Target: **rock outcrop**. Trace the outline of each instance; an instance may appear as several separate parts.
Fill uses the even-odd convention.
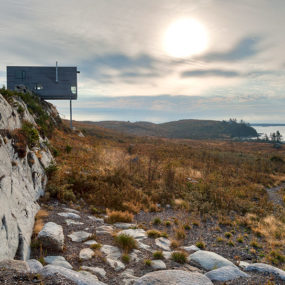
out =
[[[39,142],[36,147],[30,148],[26,145],[22,146],[22,151],[21,156],[15,142],[15,138],[11,135],[17,129],[21,129],[23,122],[28,122],[36,127],[35,118],[29,111],[27,106],[21,98],[16,96],[10,99],[9,102],[0,94],[0,191],[0,199],[1,203],[0,210],[0,260],[17,258],[18,259],[28,259],[29,255],[29,247],[34,223],[34,219],[39,207],[36,201],[43,194],[47,179],[45,173],[45,168],[49,166],[53,158],[42,137],[39,135]]]

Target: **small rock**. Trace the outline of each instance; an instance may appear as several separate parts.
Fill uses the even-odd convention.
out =
[[[66,219],[65,221],[68,226],[72,224],[75,225],[81,225],[84,223],[76,221],[70,219]]]
[[[135,281],[134,285],[189,285],[213,285],[213,284],[210,279],[209,279],[205,276],[202,274],[195,272],[188,272],[180,270],[160,270],[162,271],[157,271],[149,273],[141,277],[136,281]]]
[[[285,281],[285,271],[282,270],[278,268],[267,264],[261,263],[253,263],[255,264],[251,264],[247,266],[246,266],[244,270],[247,271],[257,271],[259,272],[273,274],[277,276],[282,280]]]
[[[119,248],[114,246],[108,245],[103,245],[100,250],[105,254],[106,254],[108,258],[115,259],[119,259],[121,255],[121,252]]]
[[[76,232],[72,232],[72,234],[68,235],[69,239],[70,237],[72,241],[76,242],[80,242],[84,241],[92,235],[93,234],[83,231],[78,231]]]
[[[129,235],[130,236],[136,239],[143,239],[147,238],[147,236],[145,230],[141,229],[125,229],[127,230],[123,230],[118,233],[118,235],[123,234]]]
[[[162,252],[165,259],[167,260],[171,259],[171,256],[173,252],[171,251],[164,251]]]
[[[98,277],[95,275],[94,275],[87,271],[81,270],[80,269],[79,273],[86,277],[88,277],[91,281],[93,278],[94,281],[98,281]]]
[[[160,238],[155,239],[155,244],[159,247],[163,249],[164,251],[168,251],[172,250],[170,248],[171,243],[170,240],[164,237],[160,237]]]
[[[239,265],[239,267],[243,268],[243,269],[249,265],[251,264],[245,261],[240,261],[238,265]]]
[[[138,262],[140,261],[140,257],[139,259],[138,254],[142,253],[140,251],[135,249],[135,250],[132,251],[129,255],[132,262]]]
[[[122,229],[127,229],[138,226],[136,224],[126,223],[116,223],[113,225],[117,228]]]
[[[89,216],[87,217],[93,221],[100,223],[104,223],[104,219],[102,218],[98,218],[94,216]]]
[[[63,256],[48,256],[44,257],[44,259],[47,264],[50,264],[56,266],[60,266],[68,269],[72,269],[72,265],[68,262],[66,260]]]
[[[94,240],[89,240],[85,242],[84,243],[84,244],[89,245],[99,244]]]
[[[224,282],[233,280],[237,279],[241,277],[250,277],[249,275],[243,272],[237,268],[232,266],[226,266],[210,271],[209,272],[205,274],[210,280],[215,281],[219,281]]]
[[[103,278],[106,276],[106,272],[103,268],[97,267],[82,266],[81,268],[86,271],[88,271],[94,274],[99,275]]]
[[[180,247],[183,249],[187,252],[189,253],[193,253],[200,250],[196,245],[192,245],[190,246],[186,246]]]
[[[143,249],[149,251],[151,251],[151,247],[150,246],[139,241],[137,242],[138,246],[139,249]]]
[[[96,235],[112,234],[113,230],[113,227],[112,226],[108,226],[105,225],[101,226],[97,228],[96,229]]]
[[[52,265],[47,265],[40,271],[40,275],[47,277],[53,276],[56,274],[58,274],[75,283],[79,285],[107,285],[104,283],[94,279],[93,277],[87,276],[79,272],[74,271],[66,268]]]
[[[58,215],[66,218],[73,219],[80,219],[80,216],[77,214],[73,213],[69,212],[71,213],[67,213],[61,212],[63,213],[58,213]]]
[[[79,254],[79,258],[82,260],[87,260],[91,259],[94,255],[94,251],[91,249],[89,248],[85,248],[81,250]]]
[[[79,214],[81,213],[77,210],[70,208],[64,208],[62,209],[68,212],[77,213],[75,214]]]
[[[107,262],[115,271],[119,271],[125,269],[125,266],[121,261],[112,259],[113,258],[107,258]]]
[[[31,259],[27,261],[27,263],[30,269],[30,272],[33,274],[35,274],[42,270],[43,266],[38,260],[34,259]]]
[[[64,241],[64,237],[63,230],[62,226],[52,222],[49,222],[44,225],[43,229],[39,232],[38,236],[38,240],[42,243],[43,247],[48,248],[55,250],[62,251],[63,249]]]
[[[201,250],[200,250],[190,255],[188,259],[190,262],[193,261],[199,264],[204,269],[208,271],[215,269],[226,266],[231,266],[236,267],[232,262],[217,254],[213,252]]]
[[[151,263],[151,267],[155,270],[161,270],[166,269],[166,264],[161,260],[152,260]]]
[[[130,269],[127,269],[120,274],[121,279],[122,277],[123,285],[133,285],[134,283],[138,278],[139,277],[134,276],[134,270]]]

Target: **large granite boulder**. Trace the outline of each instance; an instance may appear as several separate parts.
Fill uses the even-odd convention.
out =
[[[28,262],[17,260],[3,260],[1,261],[0,262],[0,271],[4,269],[9,269],[14,270],[21,273],[27,273],[31,270],[30,269],[27,263]]]
[[[180,270],[163,270],[161,271],[157,271],[149,273],[143,276],[137,280],[135,281],[134,285],[189,285],[211,285],[213,284],[210,279],[209,279],[205,276],[199,273],[193,272],[188,272]]]
[[[237,268],[232,266],[225,266],[208,272],[205,274],[210,280],[215,281],[219,281],[224,282],[234,280],[242,277],[245,278],[250,277],[249,275],[243,272]]]
[[[64,241],[64,237],[63,230],[62,226],[52,222],[49,222],[44,225],[43,229],[39,232],[38,236],[38,240],[42,243],[43,247],[48,248],[59,251],[63,251]]]
[[[261,263],[255,263],[249,265],[244,268],[245,271],[255,271],[263,273],[272,274],[276,275],[277,276],[282,280],[285,281],[285,271],[282,270],[278,268],[267,264]]]
[[[231,266],[236,267],[232,262],[221,256],[213,252],[201,250],[199,250],[192,254],[188,258],[190,262],[193,261],[198,264],[204,269],[208,271],[222,267],[227,266]]]

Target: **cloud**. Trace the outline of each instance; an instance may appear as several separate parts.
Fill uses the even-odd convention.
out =
[[[215,61],[229,62],[243,60],[257,55],[260,51],[258,47],[259,42],[261,41],[261,37],[246,37],[242,39],[230,50],[223,52],[211,52],[201,57],[202,60],[210,62]]]
[[[200,69],[201,70],[195,70],[185,71],[181,73],[181,77],[207,77],[211,76],[218,77],[238,77],[242,75],[239,72],[231,70],[213,69],[204,70]]]

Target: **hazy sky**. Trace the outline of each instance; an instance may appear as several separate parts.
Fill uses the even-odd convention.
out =
[[[235,117],[252,122],[285,122],[285,104],[284,100],[285,80],[285,0],[279,0],[168,0],[47,0],[0,0],[0,83],[5,84],[5,65],[54,65],[57,59],[61,66],[76,65],[81,72],[79,76],[79,99],[74,104],[74,119],[105,120],[112,119],[137,121],[147,120],[156,122],[188,118],[225,119]],[[181,19],[193,19],[204,28],[207,44],[201,52],[183,57],[175,57],[169,53],[164,41],[169,27]],[[190,44],[199,44],[201,31],[197,30],[198,36],[185,27],[176,32]],[[68,115],[68,101],[54,101],[63,115]],[[172,35],[171,42],[177,50],[176,38]]]

